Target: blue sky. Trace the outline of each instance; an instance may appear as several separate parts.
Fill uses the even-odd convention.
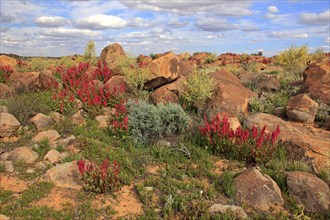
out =
[[[2,53],[12,53],[22,55],[51,56],[59,56],[77,54],[82,54],[88,41],[92,40],[96,42],[97,55],[107,45],[116,42],[121,43],[126,51],[132,55],[158,53],[165,52],[171,50],[177,53],[186,51],[191,52],[204,51],[213,52],[219,54],[227,52],[242,53],[256,53],[262,50],[265,55],[271,56],[292,45],[298,46],[307,44],[312,52],[319,48],[329,52],[330,36],[330,4],[328,0],[305,1],[301,0],[255,1],[243,0],[239,1],[225,0],[113,0],[106,1],[98,0],[1,0],[1,43],[0,48]]]

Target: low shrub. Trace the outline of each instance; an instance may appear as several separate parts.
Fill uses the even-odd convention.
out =
[[[248,63],[243,63],[242,66],[243,70],[247,72],[257,73],[258,71],[258,67],[261,65],[257,62],[253,61]]]
[[[82,160],[79,160],[77,163],[81,180],[83,181],[84,187],[87,191],[98,193],[103,193],[112,192],[120,187],[120,165],[115,161],[111,164],[109,163],[109,159],[105,159],[104,161],[99,164],[95,164],[95,163]]]
[[[228,64],[226,65],[221,67],[221,69],[227,71],[231,73],[237,77],[240,77],[240,74],[244,73],[244,69],[241,67],[239,67],[233,64]]]
[[[10,76],[13,71],[14,71],[12,67],[8,65],[1,65],[0,68],[0,83],[2,83],[7,84]]]
[[[191,109],[194,103],[198,103],[203,104],[209,98],[211,98],[213,93],[214,87],[212,78],[204,71],[196,71],[196,70],[187,78],[187,82],[184,84],[186,88],[185,92],[181,95],[181,98],[186,108]]]
[[[232,200],[230,201],[232,202],[234,201],[234,197],[236,193],[236,191],[234,183],[234,173],[230,171],[225,171],[220,178],[220,185],[222,186],[222,190],[225,195]]]
[[[155,106],[142,101],[137,103],[132,103],[132,102],[128,104],[128,116],[129,132],[132,139],[134,143],[139,144],[144,144],[163,137],[163,136],[170,135],[180,134],[187,129],[189,120],[189,116],[185,113],[180,105],[171,103],[164,105]]]
[[[279,125],[276,130],[268,133],[267,134],[265,126],[261,131],[254,126],[250,129],[243,129],[239,127],[234,131],[230,128],[230,124],[225,116],[222,120],[218,114],[211,118],[210,123],[204,116],[204,124],[199,129],[205,144],[212,153],[216,155],[225,155],[229,159],[235,159],[241,161],[245,161],[247,165],[265,164],[271,160],[278,147],[276,140],[280,132]]]

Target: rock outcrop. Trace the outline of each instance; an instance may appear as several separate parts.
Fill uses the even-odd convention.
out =
[[[314,121],[318,108],[318,104],[313,100],[306,95],[302,94],[298,95],[290,98],[287,104],[286,108],[286,112],[288,117],[290,121],[294,121],[299,122],[312,124]]]
[[[103,49],[101,53],[100,58],[101,63],[103,63],[105,61],[107,65],[110,69],[114,69],[114,68],[118,67],[118,66],[122,60],[126,58],[126,55],[124,50],[120,44],[116,43],[109,45]]]
[[[15,133],[21,125],[19,121],[12,115],[8,113],[0,113],[0,137],[9,137],[15,135]]]

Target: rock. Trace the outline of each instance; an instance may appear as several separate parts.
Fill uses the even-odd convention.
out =
[[[181,61],[180,60],[179,65],[180,76],[184,76],[186,77],[190,75],[194,70],[195,69],[194,66],[187,61]]]
[[[329,58],[325,60],[320,62],[316,62],[309,65],[305,70],[303,74],[304,80],[304,84],[303,89],[306,93],[310,93],[313,99],[317,99],[329,105],[330,105],[330,60]]]
[[[38,131],[46,130],[49,127],[53,124],[53,122],[50,116],[45,115],[41,113],[39,113],[32,118],[30,120],[36,127]]]
[[[3,83],[0,83],[0,99],[6,98],[11,96],[12,95],[12,91],[11,87],[10,87],[7,85]]]
[[[4,153],[0,153],[0,161],[4,161],[8,160],[8,158],[10,154],[9,152],[2,152]]]
[[[45,90],[49,88],[55,81],[54,77],[50,74],[49,73],[31,72],[17,73],[19,72],[13,72],[10,76],[9,81],[11,88],[16,91],[20,89],[27,89],[28,91],[32,91],[34,92],[40,90]]]
[[[50,115],[51,119],[57,123],[58,123],[62,122],[65,118],[65,116],[57,112],[51,112]]]
[[[3,164],[6,172],[14,172],[14,167],[13,162],[9,160],[8,161],[4,160],[6,161],[0,161],[0,164]]]
[[[21,125],[19,121],[12,115],[8,113],[0,113],[0,137],[9,137],[15,135],[15,133],[19,128]]]
[[[56,185],[55,186],[72,189],[79,190],[82,188],[82,183],[79,178],[77,163],[77,161],[73,161],[67,163],[61,164],[50,169],[42,176],[42,180],[52,182]]]
[[[214,204],[209,208],[209,212],[211,215],[220,214],[224,214],[228,212],[229,210],[237,219],[247,219],[248,217],[248,215],[247,215],[242,207],[234,205],[228,205],[218,204]]]
[[[252,128],[253,124],[260,128],[266,125],[268,130],[274,131],[279,124],[281,132],[280,130],[279,138],[282,142],[282,146],[288,150],[288,156],[296,160],[300,159],[304,159],[308,161],[314,165],[317,170],[322,169],[330,169],[330,165],[328,157],[329,153],[330,132],[322,129],[317,129],[307,125],[298,123],[287,122],[275,116],[263,113],[257,113],[257,114],[246,116],[244,123],[246,127]]]
[[[268,75],[260,75],[255,79],[255,83],[256,87],[262,91],[266,91],[270,92],[273,91],[277,91],[281,89],[281,86],[279,81],[276,76]]]
[[[206,52],[197,52],[199,53],[194,53],[190,58],[190,60],[192,60],[196,61],[198,65],[205,64],[210,54]]]
[[[65,138],[59,139],[58,139],[54,145],[55,146],[61,146],[65,148],[66,147],[72,144],[73,144],[76,139],[77,138],[73,135],[69,135],[71,136]]]
[[[129,89],[127,82],[127,78],[126,76],[122,76],[116,75],[112,77],[107,81],[105,86],[108,87],[109,91],[113,93],[117,93],[121,90],[120,89],[124,87],[125,91]]]
[[[99,124],[98,127],[101,128],[107,128],[109,125],[110,115],[99,115],[95,117],[95,119],[98,123]]]
[[[111,69],[113,69],[117,67],[124,58],[126,58],[126,56],[125,52],[120,44],[116,43],[109,45],[103,49],[101,53],[100,58],[101,63],[106,62],[108,67]]]
[[[188,52],[182,52],[182,53],[178,55],[179,60],[181,61],[181,60],[185,61],[189,60],[189,59],[191,56],[192,55]]]
[[[0,220],[10,220],[10,218],[4,215],[0,214]]]
[[[18,64],[17,63],[16,59],[10,57],[5,55],[0,55],[0,66],[3,66],[8,65],[12,67],[14,67]]]
[[[16,161],[22,161],[26,163],[34,163],[39,157],[38,153],[32,150],[31,148],[27,147],[17,147],[19,148],[15,148],[12,152],[11,150],[9,157],[8,155],[8,159]]]
[[[317,103],[306,95],[302,94],[299,94],[289,99],[286,107],[286,112],[288,117],[290,121],[294,121],[299,122],[312,124],[314,121],[318,108],[318,103]]]
[[[84,111],[86,110],[81,109],[79,110],[74,114],[71,117],[72,122],[75,126],[76,125],[80,126],[85,124],[86,122],[87,112]]]
[[[179,97],[168,89],[167,90],[166,86],[162,86],[154,91],[149,97],[149,102],[153,104],[160,104],[158,103],[166,104],[170,102],[173,103],[179,103]]]
[[[234,179],[234,183],[237,191],[236,195],[236,199],[240,204],[247,205],[259,210],[266,211],[272,208],[284,205],[284,201],[281,195],[281,191],[277,184],[267,175],[263,175],[259,170],[254,167],[252,167],[243,172],[239,176]]]
[[[45,155],[44,160],[46,160],[53,164],[54,163],[59,162],[61,159],[60,152],[56,151],[58,150],[52,149]]]
[[[137,63],[149,64],[152,60],[152,58],[150,56],[140,55],[137,57]]]
[[[5,106],[0,106],[0,113],[9,113],[8,108]]]
[[[48,140],[50,142],[55,142],[59,137],[60,139],[60,134],[55,130],[45,130],[47,131],[42,131],[36,134],[32,139],[33,142],[40,142],[44,140]]]
[[[28,168],[26,171],[26,173],[31,173],[29,174],[34,173],[35,173],[35,169],[33,168]]]
[[[238,79],[232,74],[223,70],[221,70],[211,74],[210,75],[214,80],[215,87],[214,92],[212,99],[208,99],[205,105],[205,110],[208,111],[227,112],[236,115],[241,115],[246,113],[248,108],[248,103],[250,99],[257,96],[257,94],[251,91],[242,85],[239,79]]]
[[[301,204],[303,204],[308,212],[325,213],[329,213],[330,201],[330,193],[329,186],[323,181],[319,178],[312,174],[298,171],[292,172],[287,172],[287,183],[289,195],[295,199]]]
[[[155,89],[161,86],[169,83],[175,80],[180,76],[179,67],[179,61],[177,57],[174,53],[170,52],[167,52],[160,57],[156,59],[153,60],[150,64],[150,75],[147,81],[144,85],[144,86],[146,90],[150,90]]]

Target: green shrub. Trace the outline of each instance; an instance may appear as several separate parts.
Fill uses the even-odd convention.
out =
[[[37,147],[33,147],[33,150],[37,152],[38,153],[40,158],[44,158],[44,157],[51,149],[51,148],[49,144],[49,140],[45,139],[46,140],[42,140]]]
[[[236,191],[234,183],[234,173],[230,171],[226,170],[222,175],[220,179],[223,193],[229,198],[230,198],[232,202],[233,202]]]
[[[275,64],[283,67],[284,71],[288,74],[292,81],[302,81],[303,77],[303,72],[306,68],[309,57],[308,49],[309,48],[305,45],[299,47],[293,46],[285,50],[275,57]]]
[[[242,67],[244,71],[249,72],[255,73],[258,72],[258,68],[260,65],[260,64],[254,61],[253,62],[249,62],[249,63],[242,64]]]
[[[179,134],[186,130],[187,126],[188,128],[189,117],[182,109],[179,105],[175,104],[161,105],[157,106],[146,103],[146,102],[141,101],[137,103],[128,103],[128,112],[129,132],[132,139],[134,143],[139,144],[144,144],[160,138],[167,135],[175,134]]]
[[[217,60],[217,54],[215,53],[211,53],[211,55],[210,53],[206,59],[206,63],[211,63]]]
[[[329,116],[330,118],[330,106],[324,103],[319,103],[318,111],[317,111],[315,119],[319,124],[319,125],[323,126],[323,125],[326,121]]]
[[[90,63],[92,65],[96,65],[97,61],[95,47],[95,42],[93,41],[89,41],[86,46],[85,51],[83,57],[84,61]]]
[[[326,58],[326,56],[324,52],[324,50],[319,48],[320,49],[318,49],[312,54],[310,54],[309,59],[312,62],[316,62],[321,61]]]
[[[237,77],[239,77],[241,73],[245,72],[244,71],[242,67],[239,67],[233,64],[228,64],[220,68],[231,73]]]
[[[194,103],[198,103],[203,104],[209,98],[211,98],[213,93],[214,87],[212,78],[208,76],[208,74],[204,71],[196,71],[196,70],[187,78],[187,82],[184,84],[186,88],[186,90],[182,95],[181,97],[183,102],[186,106],[188,109],[192,107]]]

